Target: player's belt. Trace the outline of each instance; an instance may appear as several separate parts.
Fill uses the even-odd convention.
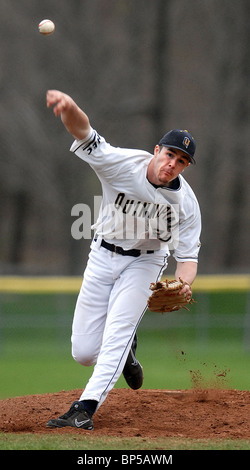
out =
[[[139,257],[142,253],[151,254],[155,252],[152,250],[148,250],[144,252],[140,251],[142,250],[135,249],[125,250],[121,247],[117,246],[113,244],[108,243],[104,240],[102,240],[101,245],[103,247],[110,251],[123,256],[126,256]]]

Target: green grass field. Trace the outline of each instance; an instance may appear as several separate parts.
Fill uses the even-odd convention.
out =
[[[184,338],[171,338],[168,342],[166,332],[149,332],[142,331],[139,336],[138,357],[143,364],[145,378],[143,388],[180,389],[185,389],[194,387],[194,371],[199,371],[203,381],[202,386],[221,386],[241,390],[250,390],[250,378],[248,372],[250,368],[250,354],[244,350],[239,342],[222,342],[218,340],[203,348]],[[26,353],[23,348],[18,350],[18,343],[13,344],[12,353],[7,356],[5,355],[0,358],[0,367],[2,380],[1,387],[1,398],[74,389],[83,387],[91,374],[92,368],[84,368],[72,360],[69,347],[61,353],[53,351],[52,346],[47,343],[40,344],[35,354],[37,340],[26,345]],[[126,383],[121,376],[115,387],[125,387]]]
[[[219,387],[246,390],[250,390],[250,352],[248,341],[246,294],[232,292],[226,295],[222,293],[204,294],[197,294],[198,303],[191,307],[191,311],[166,315],[147,313],[138,330],[139,343],[137,356],[143,365],[145,378],[143,388],[156,389],[186,389],[195,386],[194,380],[198,377],[204,387]],[[0,399],[17,396],[83,388],[91,374],[92,368],[84,368],[72,360],[70,348],[71,321],[76,295],[2,294],[0,300],[0,370],[1,376]],[[229,440],[214,442],[185,439],[163,439],[148,441],[138,437],[131,440],[115,438],[99,439],[91,437],[78,438],[61,436],[52,437],[46,435],[38,437],[25,434],[5,434],[0,436],[0,449],[141,449],[250,449],[250,441]],[[122,376],[115,387],[127,387]],[[199,370],[199,375],[194,373]]]
[[[84,435],[79,437],[70,435],[52,436],[47,434],[38,436],[27,433],[20,434],[0,434],[0,450],[72,450],[77,451],[98,450],[160,450],[250,450],[250,442],[247,440],[217,440],[201,439],[197,440],[184,438],[171,438],[145,439],[140,437],[128,438],[111,437],[99,438]]]

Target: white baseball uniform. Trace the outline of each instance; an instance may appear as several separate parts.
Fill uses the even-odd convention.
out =
[[[122,372],[136,330],[147,308],[147,300],[150,293],[150,284],[160,279],[171,250],[176,260],[181,262],[190,261],[198,262],[200,242],[201,220],[198,202],[190,186],[181,175],[168,187],[156,187],[147,180],[147,167],[153,156],[146,151],[118,148],[109,145],[92,127],[87,138],[73,143],[70,150],[92,167],[101,182],[103,194],[102,203],[98,219],[94,226],[95,233],[81,288],[76,305],[72,329],[72,354],[75,360],[85,365],[96,364],[93,373],[80,398],[99,401],[99,407],[118,379]]]

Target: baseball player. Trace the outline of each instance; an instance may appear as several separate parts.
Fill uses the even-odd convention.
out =
[[[176,129],[165,134],[154,148],[153,154],[140,150],[113,147],[91,127],[88,117],[67,94],[51,89],[47,93],[47,107],[53,107],[55,117],[60,116],[65,128],[75,138],[70,150],[90,165],[102,184],[102,204],[98,219],[94,226],[94,235],[89,256],[75,310],[72,328],[72,357],[81,364],[87,366],[95,364],[92,375],[78,400],[74,402],[65,414],[48,422],[47,427],[60,427],[71,426],[89,430],[93,429],[93,416],[105,399],[122,373],[132,388],[139,388],[142,384],[142,367],[135,358],[135,353],[137,341],[136,330],[147,309],[147,300],[150,294],[150,284],[160,279],[171,251],[176,261],[176,278],[182,278],[185,282],[182,291],[189,300],[192,295],[191,286],[196,276],[200,244],[201,218],[198,202],[191,188],[181,174],[190,164],[194,163],[195,142],[189,131]]]

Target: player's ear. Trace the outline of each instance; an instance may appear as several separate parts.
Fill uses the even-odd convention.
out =
[[[185,168],[181,171],[184,172],[186,168],[190,165],[191,162],[189,162],[191,161],[187,162]]]
[[[157,144],[154,149],[154,156],[157,157],[160,152],[160,146]]]

